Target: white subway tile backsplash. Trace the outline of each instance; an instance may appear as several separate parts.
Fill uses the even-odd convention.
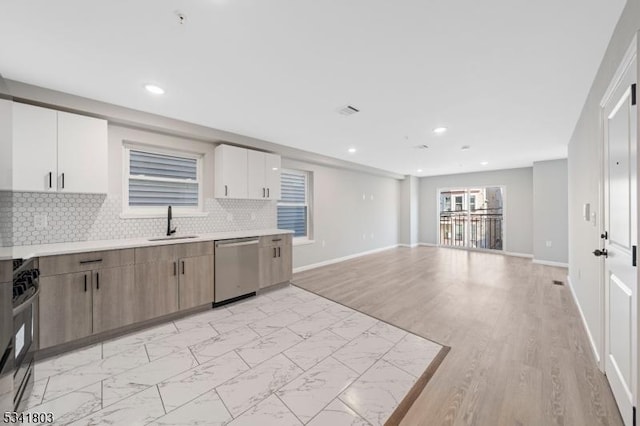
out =
[[[122,198],[96,194],[66,194],[56,193],[0,192],[0,243],[6,247],[11,240],[15,246],[65,242],[162,236],[166,233],[166,218],[146,218],[124,219],[120,217],[122,210]],[[277,205],[276,201],[215,199],[206,199],[204,209],[209,215],[201,217],[174,217],[173,224],[179,234],[193,234],[240,230],[275,228],[277,221]],[[46,227],[36,227],[35,216],[46,216]]]

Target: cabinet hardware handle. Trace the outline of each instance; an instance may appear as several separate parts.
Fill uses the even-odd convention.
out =
[[[173,275],[176,276],[177,274],[177,262],[173,262]]]
[[[182,271],[182,275],[186,274],[185,273],[185,262],[183,261],[181,261]]]
[[[278,257],[281,257],[281,249],[282,248],[278,247]]]
[[[84,291],[87,292],[87,276],[88,275],[84,274]]]
[[[277,242],[283,240],[280,238],[276,238],[278,239],[272,239],[272,242]]]
[[[266,195],[266,191],[264,187],[262,188],[263,192],[263,199]]]
[[[52,173],[50,170],[49,175],[49,187],[51,190],[52,186]]]
[[[81,261],[78,263],[83,264],[88,264],[93,263],[102,262],[103,259],[99,258],[101,259],[89,260]]]
[[[274,253],[273,256],[275,259],[277,251],[275,247],[273,249]]]
[[[96,281],[97,289],[98,291],[100,287],[99,278],[99,274],[97,271],[96,276]]]
[[[228,196],[228,187],[229,186],[225,185],[225,196]]]
[[[63,189],[65,188],[65,176],[64,171],[61,175],[62,190]]]
[[[267,198],[270,198],[270,188],[267,188]]]

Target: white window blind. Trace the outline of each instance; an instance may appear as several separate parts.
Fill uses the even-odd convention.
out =
[[[167,154],[133,149],[128,149],[128,206],[132,208],[161,207],[171,206],[193,208],[199,207],[200,197],[199,168],[199,158]]]
[[[282,170],[281,175],[281,189],[282,193],[280,202],[278,204],[278,228],[290,230],[294,232],[294,237],[309,237],[309,196],[308,192],[309,184],[309,177],[307,172],[288,170]]]

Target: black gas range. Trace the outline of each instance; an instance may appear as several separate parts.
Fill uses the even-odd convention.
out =
[[[13,260],[12,306],[13,322],[12,344],[13,348],[13,411],[22,411],[33,386],[34,378],[33,369],[34,355],[36,348],[35,335],[37,328],[39,281],[39,270],[36,259],[24,260]]]

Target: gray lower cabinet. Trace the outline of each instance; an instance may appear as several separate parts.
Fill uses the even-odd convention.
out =
[[[134,301],[136,305],[135,310],[134,322],[143,321],[172,313],[178,311],[178,292],[177,261],[171,260],[164,260],[157,262],[143,263],[135,265],[135,286]]]
[[[210,303],[214,300],[214,287],[213,283],[214,271],[214,255],[199,256],[180,259],[179,290],[179,310],[188,309]]]
[[[39,344],[41,349],[46,348],[91,335],[93,323],[92,303],[91,272],[84,272],[40,277],[39,316]]]
[[[114,329],[133,323],[135,319],[136,306],[135,299],[134,265],[127,265],[127,266],[103,269],[97,270],[92,273],[93,300],[93,333],[97,333]]]
[[[292,280],[292,238],[291,234],[283,234],[281,235],[266,236],[260,238],[259,248],[260,288],[265,288],[277,284]]]

